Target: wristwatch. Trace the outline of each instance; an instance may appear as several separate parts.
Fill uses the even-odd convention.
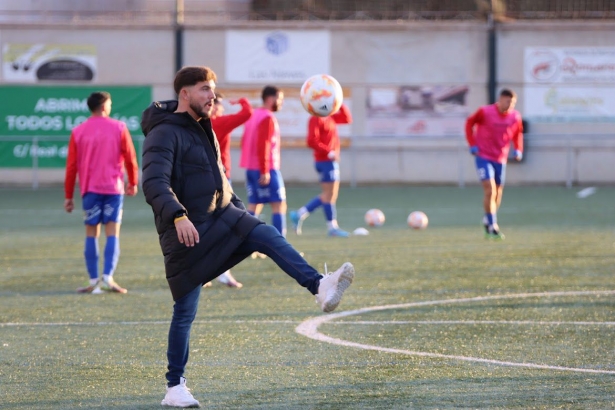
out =
[[[186,214],[188,213],[184,210],[180,210],[176,212],[174,216],[174,219],[184,216],[188,215]]]

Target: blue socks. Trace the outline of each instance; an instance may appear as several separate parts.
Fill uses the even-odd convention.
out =
[[[91,281],[99,279],[98,265],[99,261],[99,255],[98,238],[92,237],[86,237],[84,255],[87,270]],[[119,238],[115,236],[108,236],[104,251],[104,268],[103,272],[106,278],[107,277],[111,276],[115,270],[118,262],[120,253]]]
[[[98,243],[97,238],[93,237],[86,237],[85,241],[85,245],[84,254],[86,266],[90,279],[98,279],[98,266],[99,254]]]
[[[114,274],[119,258],[120,253],[119,238],[115,236],[109,236],[108,235],[104,252],[104,268],[103,272],[106,277],[106,275],[110,276]]]
[[[309,213],[313,212],[316,209],[323,204],[321,200],[320,196],[316,196],[308,202],[305,206],[306,211]]]
[[[495,224],[497,224],[497,219],[496,214],[487,213],[486,216],[488,225],[491,226]]]
[[[285,214],[276,213],[272,213],[272,225],[279,231],[282,236],[286,237],[286,218]]]
[[[327,222],[332,222],[330,221],[336,220],[336,206],[330,203],[323,203],[323,209]]]
[[[286,225],[286,215],[284,214],[276,213],[272,213],[272,225],[279,231],[282,236],[286,237],[287,228]],[[258,215],[256,215],[252,212],[250,211],[246,211],[249,213],[254,216],[258,218]]]

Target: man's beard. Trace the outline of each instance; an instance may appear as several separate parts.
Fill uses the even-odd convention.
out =
[[[279,110],[279,105],[276,103],[275,102],[271,108],[271,111],[274,112],[280,111]]]
[[[190,107],[200,118],[209,119],[212,111],[211,107],[209,110],[205,111],[207,108],[191,102]]]

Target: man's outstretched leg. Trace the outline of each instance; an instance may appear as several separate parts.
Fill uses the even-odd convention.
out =
[[[324,276],[317,272],[292,246],[275,228],[269,225],[261,224],[254,228],[243,243],[237,249],[236,254],[248,255],[255,251],[263,253],[270,257],[281,269],[298,282],[302,286],[308,289],[312,294],[317,296],[316,300],[324,312],[331,312],[338,306],[345,291],[350,285],[354,278],[354,266],[348,262],[344,263],[339,269],[332,273]]]

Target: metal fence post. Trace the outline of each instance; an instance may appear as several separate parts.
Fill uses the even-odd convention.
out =
[[[463,164],[465,156],[466,150],[464,141],[460,138],[460,144],[458,150],[457,149],[458,155],[458,168],[459,166],[458,173],[459,171],[458,180],[458,184],[459,188],[464,188],[465,186],[465,177],[464,164]]]
[[[32,156],[32,189],[37,190],[39,186],[39,174],[38,151],[38,147],[39,137],[33,137],[32,142],[31,150]]]
[[[352,138],[351,136],[350,152],[351,174],[351,180],[350,184],[351,188],[356,188],[357,184],[356,165],[356,149],[353,136]]]
[[[572,187],[573,173],[573,166],[572,143],[572,137],[568,135],[567,142],[567,160],[566,185],[567,189]]]

